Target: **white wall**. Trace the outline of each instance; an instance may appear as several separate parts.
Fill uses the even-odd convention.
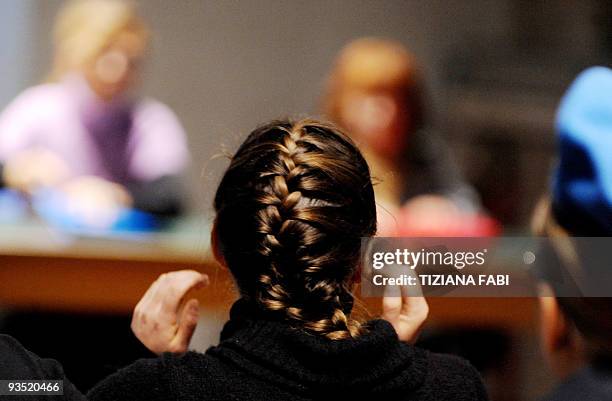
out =
[[[38,39],[34,34],[32,27],[35,22],[34,15],[34,0],[22,0],[16,1],[12,0],[0,2],[0,69],[2,80],[0,84],[0,108],[9,102],[15,94],[26,86],[34,71],[34,64],[32,58],[32,43]]]

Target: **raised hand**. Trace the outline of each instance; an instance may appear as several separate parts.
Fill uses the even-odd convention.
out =
[[[382,305],[383,312],[382,317],[392,324],[400,340],[411,343],[415,342],[422,327],[427,318],[429,312],[429,308],[426,300],[422,295],[420,288],[416,287],[409,289],[403,285],[401,288],[393,288],[398,291],[393,294],[387,291],[383,298]]]
[[[163,274],[153,283],[136,306],[133,315],[131,326],[132,330],[136,336],[148,349],[157,354],[165,352],[182,353],[188,350],[189,343],[197,324],[199,315],[199,303],[197,299],[185,299],[186,294],[193,289],[204,288],[209,282],[208,276],[192,270],[183,270]]]

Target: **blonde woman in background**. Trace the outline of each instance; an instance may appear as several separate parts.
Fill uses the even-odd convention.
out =
[[[27,89],[14,100],[0,116],[0,162],[3,167],[3,180],[5,185],[31,194],[42,188],[54,187],[60,190],[85,222],[101,227],[111,226],[119,209],[132,207],[159,215],[175,215],[180,209],[180,191],[176,191],[176,177],[183,172],[189,160],[185,134],[176,116],[166,105],[151,99],[139,99],[132,92],[138,80],[141,65],[149,43],[149,32],[131,4],[118,0],[81,0],[68,2],[58,15],[54,32],[55,57],[50,82]]]
[[[182,196],[178,179],[189,161],[185,134],[175,114],[165,105],[155,100],[138,98],[133,92],[149,42],[149,32],[131,4],[117,0],[83,0],[67,2],[58,15],[54,33],[55,59],[49,82],[28,89],[18,96],[0,116],[0,156],[5,184],[31,197],[34,205],[44,203],[62,208],[86,228],[115,229],[124,213],[137,214],[133,209],[144,210],[154,220],[180,212]],[[9,314],[0,323],[2,332],[15,335],[35,351],[61,359],[79,388],[84,390],[115,369],[147,354],[133,338],[129,342],[129,317],[28,312]],[[57,194],[65,201],[54,203],[44,196],[50,192]]]

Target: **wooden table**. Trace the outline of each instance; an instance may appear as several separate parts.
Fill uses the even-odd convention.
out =
[[[167,232],[151,234],[107,237],[71,236],[57,232],[34,221],[0,226],[0,308],[13,309],[30,309],[100,313],[129,313],[152,282],[163,272],[181,269],[195,269],[209,274],[212,285],[198,295],[204,310],[226,311],[235,297],[232,281],[227,271],[212,260],[209,248],[209,224],[202,219],[188,219]],[[430,325],[441,326],[497,327],[517,330],[532,329],[535,323],[536,303],[533,298],[430,298]],[[364,303],[373,314],[379,313],[380,299],[365,299]]]

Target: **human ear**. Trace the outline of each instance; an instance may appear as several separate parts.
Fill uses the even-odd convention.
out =
[[[211,246],[213,254],[216,260],[222,267],[226,268],[227,266],[219,245],[217,230],[217,222],[215,219],[211,232]]]

